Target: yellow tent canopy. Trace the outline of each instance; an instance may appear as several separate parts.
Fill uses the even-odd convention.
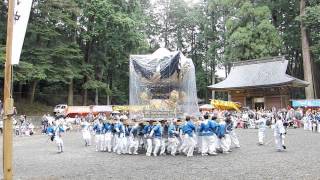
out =
[[[117,106],[119,105],[114,105],[113,107],[113,111],[141,111],[147,107],[145,106],[137,106],[123,105],[119,106],[121,105]]]
[[[113,111],[128,111],[129,110],[129,106],[113,106]]]
[[[211,100],[211,105],[218,109],[225,110],[233,110],[240,111],[240,109],[238,108],[242,107],[238,104],[234,102],[229,101],[217,100]]]

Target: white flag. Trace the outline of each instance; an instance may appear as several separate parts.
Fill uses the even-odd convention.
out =
[[[14,17],[13,33],[12,52],[12,64],[18,64],[19,62],[21,52],[25,36],[27,26],[31,9],[32,4],[32,0],[15,0]]]

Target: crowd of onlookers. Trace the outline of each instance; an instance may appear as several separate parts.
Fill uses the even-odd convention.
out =
[[[26,115],[20,115],[20,116],[17,121],[16,118],[13,118],[13,123],[14,131],[16,135],[24,136],[29,136],[33,135],[35,131],[34,132],[35,127],[32,122],[31,122],[28,120]]]
[[[28,120],[27,119],[26,115],[20,115],[20,117],[18,118],[15,116],[12,117],[13,127],[14,133],[15,135],[24,136],[30,136],[34,134],[35,132],[35,127],[33,123]],[[3,132],[3,117],[1,117],[0,124],[0,129],[1,135]]]
[[[283,123],[285,127],[290,127],[297,128],[304,127],[305,130],[310,130],[316,132],[320,132],[320,109],[306,109],[300,108],[292,109],[294,108],[276,110],[274,107],[272,110],[258,109],[260,110],[250,109],[244,109],[239,112],[233,112],[232,115],[233,122],[235,122],[236,128],[256,128],[256,124],[255,121],[259,119],[261,115],[265,115],[267,120],[267,124],[270,125],[275,124],[277,115],[281,115]],[[218,111],[219,113],[223,113],[225,111]],[[213,110],[216,111],[218,110]]]
[[[35,127],[33,123],[28,120],[26,115],[19,115],[21,116],[17,117],[17,111],[15,107],[13,109],[13,114],[12,119],[14,134],[21,136],[26,135],[26,136],[30,136],[34,134],[34,129]],[[0,129],[1,135],[3,132],[3,128],[4,124],[3,119],[4,113],[3,104],[1,100],[0,101]]]
[[[272,110],[259,109],[259,110],[245,108],[239,112],[234,111],[232,114],[232,118],[236,128],[256,128],[256,124],[255,121],[259,119],[262,114],[264,114],[267,120],[267,124],[270,125],[274,124],[276,120],[276,116],[281,115],[285,127],[289,127],[298,128],[302,127],[306,130],[308,130],[316,132],[320,132],[320,109],[306,109],[300,108],[292,109],[294,108],[276,110],[274,107]],[[67,118],[54,116],[47,113],[41,119],[41,132],[45,133],[48,126],[52,125],[53,121],[58,120],[63,126],[66,131],[74,129],[80,129],[80,123],[84,120],[92,122],[96,119],[102,119],[106,120],[110,118],[103,114],[94,115],[90,113],[86,115],[76,115],[72,118],[68,117]],[[13,117],[13,123],[14,131],[16,135],[24,135],[29,136],[35,134],[35,125],[31,121],[27,119],[26,115],[20,115],[18,118],[15,114]],[[0,120],[0,133],[3,133],[3,120]],[[209,114],[213,112],[223,114],[225,111],[213,110]],[[127,119],[127,114],[124,114],[125,118]],[[111,114],[111,116],[117,115],[119,114]]]

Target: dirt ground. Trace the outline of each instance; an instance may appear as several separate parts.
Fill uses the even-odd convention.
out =
[[[41,135],[35,135],[31,137],[14,137],[14,179],[42,180],[71,179],[77,180],[104,179],[195,179],[290,179],[320,179],[320,134],[314,133],[300,129],[289,129],[286,140],[286,143],[288,148],[286,152],[275,152],[273,133],[271,129],[267,129],[266,145],[262,146],[257,146],[257,130],[253,129],[236,129],[241,144],[241,148],[235,149],[229,154],[220,154],[217,156],[208,156],[204,157],[197,155],[190,158],[181,155],[174,157],[170,156],[150,157],[143,155],[117,155],[112,153],[102,152],[96,152],[93,146],[89,147],[85,147],[81,138],[81,132],[71,132],[64,134],[65,152],[61,154],[57,153],[55,144],[49,140],[47,136]],[[0,142],[2,145],[2,135]],[[0,166],[2,170],[2,162]]]

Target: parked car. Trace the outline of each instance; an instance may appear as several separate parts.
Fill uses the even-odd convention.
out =
[[[56,105],[53,111],[54,115],[58,116],[59,115],[64,115],[68,106],[65,104],[58,104],[60,105]]]

